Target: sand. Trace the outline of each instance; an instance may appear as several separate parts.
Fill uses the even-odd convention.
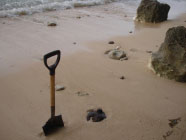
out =
[[[148,67],[148,62],[151,55],[145,51],[157,51],[164,39],[167,29],[174,26],[182,25],[186,27],[186,14],[160,24],[141,24],[133,22],[132,17],[134,13],[128,13],[122,14],[116,10],[110,10],[110,5],[96,7],[76,9],[71,10],[51,12],[13,18],[8,18],[0,19],[0,60],[1,64],[0,71],[0,100],[1,104],[0,109],[0,139],[5,140],[35,140],[39,139],[64,140],[111,140],[115,139],[120,140],[164,140],[163,136],[170,132],[174,132],[166,140],[186,140],[186,84],[177,82],[159,77],[152,72]],[[49,73],[42,60],[43,54],[59,48],[62,52],[62,57],[59,65],[56,70],[56,84],[66,86],[65,90],[56,92],[56,114],[62,114],[65,125],[65,128],[52,135],[45,137],[42,131],[42,127],[50,117],[49,96],[50,89],[49,84]],[[86,121],[87,110],[101,107],[108,117],[103,122],[95,123]],[[119,61],[110,59],[103,53],[109,49],[116,48],[118,45],[126,52],[129,59],[125,61]],[[181,117],[179,124],[172,128],[168,125],[170,119],[175,119]],[[47,27],[47,21],[55,21],[58,25],[55,27]],[[84,96],[77,96],[79,91],[83,93],[89,93]],[[115,41],[113,45],[108,44],[109,41]],[[119,79],[122,75],[126,78],[123,80]]]

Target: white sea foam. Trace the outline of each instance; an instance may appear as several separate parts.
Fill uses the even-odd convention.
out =
[[[23,15],[27,15],[35,13],[48,11],[61,10],[68,9],[72,8],[81,7],[91,6],[100,5],[112,2],[117,0],[51,0],[31,0],[25,1],[17,0],[17,2],[8,3],[4,3],[0,2],[0,17],[7,17]]]
[[[86,7],[90,6],[101,5],[113,2],[118,2],[125,7],[124,9],[132,10],[131,9],[131,7],[134,11],[134,5],[136,10],[137,6],[141,0],[0,0],[0,17],[7,17],[23,15],[29,15],[35,13],[41,12],[58,10],[62,10],[79,7]],[[184,11],[185,13],[186,1],[184,0],[158,0],[161,2],[165,2],[171,5],[171,13],[176,15],[177,13],[179,14]]]

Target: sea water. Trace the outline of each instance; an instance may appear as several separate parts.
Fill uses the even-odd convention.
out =
[[[35,13],[41,12],[58,10],[62,10],[79,7],[86,7],[91,6],[102,5],[115,2],[121,5],[126,8],[126,7],[130,9],[136,10],[141,0],[0,0],[0,17],[7,17],[25,15],[29,15]],[[171,15],[175,15],[175,16],[185,12],[186,10],[186,0],[158,0],[161,2],[168,3],[171,7]]]

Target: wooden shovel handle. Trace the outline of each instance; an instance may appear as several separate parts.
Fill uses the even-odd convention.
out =
[[[51,117],[54,117],[55,115],[55,75],[51,75],[50,78],[50,83],[51,89],[50,87],[51,92],[50,90],[50,95],[51,99],[50,97],[51,101],[50,99],[51,107]]]

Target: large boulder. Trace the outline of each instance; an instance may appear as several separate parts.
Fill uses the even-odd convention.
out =
[[[167,4],[161,3],[156,0],[142,0],[137,10],[137,15],[136,20],[138,21],[145,22],[156,23],[161,22],[167,20],[169,9],[170,11],[170,6]]]
[[[167,31],[165,39],[161,46],[157,52],[152,54],[151,61],[151,65],[154,71],[159,75],[163,77],[165,77],[169,79],[174,79],[177,81],[182,82],[186,82],[186,28],[182,26],[177,26],[179,27],[175,27],[171,28]]]

